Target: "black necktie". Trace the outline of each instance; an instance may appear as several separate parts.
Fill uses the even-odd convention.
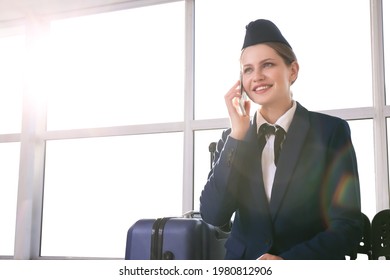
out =
[[[278,126],[276,126],[275,138],[274,145],[274,158],[275,166],[277,166],[278,161],[281,149],[282,149],[283,143],[285,139],[285,135],[286,133],[282,127]]]
[[[274,147],[274,158],[275,166],[277,165],[280,153],[285,137],[285,132],[283,128],[279,126],[274,127],[266,123],[264,123],[264,124],[260,126],[258,134],[258,144],[261,151],[262,151],[265,145],[267,140],[266,136],[268,136],[272,134],[275,134]]]
[[[265,123],[261,125],[258,132],[258,145],[261,152],[263,151],[265,145],[267,140],[266,136],[269,136],[270,134],[274,134],[275,130],[275,128],[267,123]]]

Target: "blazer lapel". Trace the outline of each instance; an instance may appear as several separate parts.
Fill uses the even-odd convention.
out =
[[[269,211],[269,205],[268,201],[266,197],[262,172],[261,161],[261,153],[258,146],[257,134],[256,113],[253,118],[250,129],[246,135],[245,140],[248,144],[247,149],[247,159],[246,163],[247,165],[245,169],[248,171],[247,175],[250,182],[251,190],[253,192],[254,198],[259,208],[266,209]]]
[[[282,201],[292,175],[304,144],[306,136],[310,127],[308,115],[308,111],[297,102],[297,108],[293,119],[287,134],[286,139],[283,145],[275,175],[272,191],[270,205],[270,210],[273,220],[275,220],[279,208]]]

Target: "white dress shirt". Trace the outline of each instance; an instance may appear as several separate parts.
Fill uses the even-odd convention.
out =
[[[274,163],[274,146],[275,134],[272,134],[266,137],[267,140],[264,148],[262,154],[262,169],[265,191],[269,202],[271,197],[273,183],[276,170],[276,167]],[[269,124],[275,126],[277,125],[283,128],[287,134],[289,128],[296,110],[296,103],[297,102],[293,101],[293,106],[273,124]],[[261,125],[267,122],[261,114],[260,111],[261,106],[257,112],[257,120],[256,118],[257,125],[257,132]]]

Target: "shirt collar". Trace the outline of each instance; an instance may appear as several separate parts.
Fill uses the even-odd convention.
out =
[[[287,132],[290,126],[297,107],[296,101],[293,100],[293,106],[275,122],[274,126],[278,125],[284,129],[287,134]],[[257,123],[257,131],[258,131],[261,125],[267,122],[261,114],[259,109],[257,113],[257,117],[256,121]]]

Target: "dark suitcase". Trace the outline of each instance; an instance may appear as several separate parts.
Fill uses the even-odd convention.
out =
[[[224,244],[228,236],[228,233],[203,221],[200,217],[196,217],[192,214],[179,217],[152,219],[142,219],[136,222],[128,231],[127,235],[125,260],[159,260],[163,259],[188,260],[197,260],[224,259],[225,253]]]

